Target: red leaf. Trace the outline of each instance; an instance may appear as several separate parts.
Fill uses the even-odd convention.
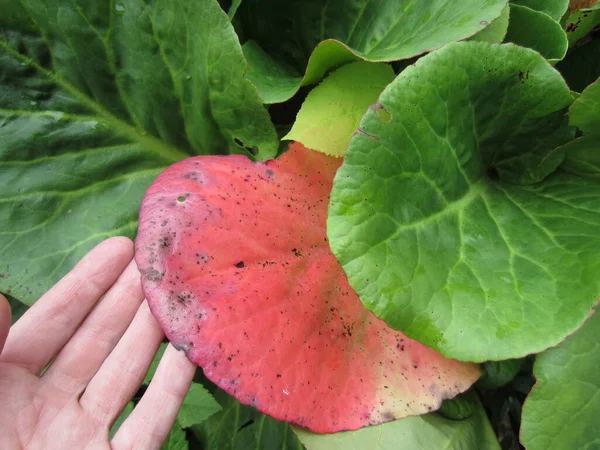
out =
[[[334,175],[342,160],[316,153],[296,144],[280,159],[256,164],[242,156],[204,156],[187,159],[167,168],[150,187],[142,205],[135,257],[141,271],[144,290],[151,308],[171,342],[186,352],[188,358],[202,367],[207,377],[245,404],[249,404],[270,415],[322,433],[354,429],[436,409],[442,400],[467,389],[480,374],[477,366],[450,360],[387,326],[363,306],[329,248],[325,228],[329,195]]]

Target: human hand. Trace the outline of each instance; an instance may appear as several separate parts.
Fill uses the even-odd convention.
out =
[[[184,355],[169,345],[146,392],[109,443],[109,431],[111,426],[140,386],[164,336],[150,311],[141,289],[140,275],[132,258],[134,246],[128,238],[118,237],[102,242],[83,258],[76,267],[35,303],[11,329],[10,308],[5,298],[0,295],[0,432],[2,448],[15,449],[149,449],[160,448],[171,428],[194,375],[195,367]]]

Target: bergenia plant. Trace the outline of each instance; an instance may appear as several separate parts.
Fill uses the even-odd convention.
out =
[[[492,449],[565,450],[594,447],[600,438],[597,418],[600,413],[600,322],[594,312],[600,296],[600,8],[596,0],[452,0],[371,2],[366,0],[193,0],[0,0],[0,290],[9,296],[16,312],[27,308],[97,242],[112,235],[136,238],[136,258],[148,303],[170,342],[200,367],[166,448],[439,449]]]

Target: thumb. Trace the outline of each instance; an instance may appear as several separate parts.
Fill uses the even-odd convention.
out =
[[[0,353],[1,353],[5,343],[11,324],[11,309],[9,304],[5,297],[0,293]]]

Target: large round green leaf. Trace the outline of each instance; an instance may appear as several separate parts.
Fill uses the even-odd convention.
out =
[[[512,359],[553,346],[578,328],[589,313],[600,289],[600,203],[600,185],[592,179],[555,171],[564,153],[551,150],[571,139],[574,133],[565,123],[564,109],[571,101],[570,91],[558,73],[536,52],[515,46],[465,42],[452,44],[426,56],[400,74],[382,93],[378,103],[365,115],[334,181],[329,213],[328,233],[333,251],[364,304],[389,325],[452,358],[475,361]]]
[[[300,86],[315,83],[330,69],[358,58],[373,62],[407,59],[436,49],[449,42],[467,38],[482,30],[500,16],[508,0],[431,0],[425,1],[403,0],[373,2],[368,0],[332,0],[325,2],[318,0],[289,1],[271,0],[245,0],[235,16],[241,21],[245,37],[256,42],[244,45],[244,51],[251,67],[247,76],[257,87],[265,103],[281,102],[290,98]]]
[[[576,333],[559,346],[538,355],[533,371],[538,381],[524,404],[521,429],[521,440],[528,450],[596,449],[600,440],[600,428],[597,423],[600,412],[600,380],[598,366],[600,359],[600,315],[596,314]]]
[[[199,0],[191,2],[134,0],[75,2],[68,0],[23,0],[2,8],[0,27],[0,178],[3,192],[0,201],[0,289],[30,305],[100,240],[118,234],[134,237],[138,211],[144,191],[164,167],[191,154],[254,153],[258,160],[273,157],[278,149],[276,132],[254,86],[244,76],[246,65],[236,33],[216,0]],[[25,35],[9,28],[21,20],[26,13],[41,32]]]

